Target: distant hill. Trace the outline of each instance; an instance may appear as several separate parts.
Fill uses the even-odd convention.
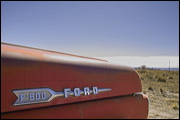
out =
[[[158,70],[156,69],[163,70],[169,70],[169,68],[145,68],[148,69],[153,69]],[[179,68],[170,68],[170,71],[179,71]],[[138,67],[132,67],[136,69]]]

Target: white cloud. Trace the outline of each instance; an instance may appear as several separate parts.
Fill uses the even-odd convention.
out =
[[[132,67],[139,67],[143,65],[147,65],[146,66],[151,68],[152,67],[164,68],[168,68],[169,67],[169,63],[170,63],[170,67],[173,68],[179,68],[179,56],[151,56],[147,57],[135,56],[115,56],[113,57],[97,57],[95,58],[100,58],[116,64],[124,65]]]

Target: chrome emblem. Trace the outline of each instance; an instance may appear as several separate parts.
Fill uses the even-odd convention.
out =
[[[74,88],[74,89],[72,92],[70,88],[65,88],[63,92],[56,92],[49,88],[40,88],[34,89],[18,90],[14,90],[13,92],[17,97],[18,98],[13,105],[15,106],[22,105],[32,104],[37,103],[48,102],[52,100],[57,97],[63,97],[68,98],[70,96],[78,96],[83,95],[98,94],[98,93],[108,91],[113,89],[108,88],[98,89],[98,87],[93,87],[92,90],[88,87],[84,87],[83,91],[82,89],[81,91],[80,88]]]

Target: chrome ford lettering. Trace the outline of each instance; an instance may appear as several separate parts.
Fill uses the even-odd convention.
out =
[[[93,92],[94,94],[98,94],[98,88],[97,87],[93,87]]]
[[[84,91],[85,95],[90,95],[90,92],[89,87],[84,87]]]
[[[75,88],[74,91],[74,95],[76,96],[80,96],[81,92],[79,88]]]
[[[67,96],[70,95],[71,89],[69,88],[65,89],[64,90],[65,98],[69,97]]]
[[[92,89],[88,88],[90,87],[85,87],[81,90],[80,88],[74,88],[71,92],[71,89],[69,88],[65,88],[63,92],[56,92],[49,88],[40,88],[34,89],[18,90],[14,90],[13,92],[17,97],[17,99],[13,105],[16,106],[21,105],[32,104],[37,103],[48,102],[55,98],[56,97],[61,97],[68,98],[70,96],[74,96],[79,97],[77,96],[83,95],[87,96],[93,94],[99,94],[97,93],[108,91],[113,89],[108,88],[98,89],[98,87],[92,87]]]

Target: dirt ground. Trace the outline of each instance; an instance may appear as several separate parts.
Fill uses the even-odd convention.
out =
[[[148,96],[150,101],[149,114],[148,119],[179,119],[179,71],[171,71],[153,70],[145,70],[139,69],[137,70],[140,76],[142,81],[143,93],[147,95]]]
[[[149,98],[150,99],[150,103],[149,114],[148,119],[179,119],[179,93],[166,93],[165,96],[161,96],[159,93],[159,96],[157,92],[157,94],[151,91],[147,92],[146,94]],[[173,102],[173,103],[171,102],[172,100]]]

